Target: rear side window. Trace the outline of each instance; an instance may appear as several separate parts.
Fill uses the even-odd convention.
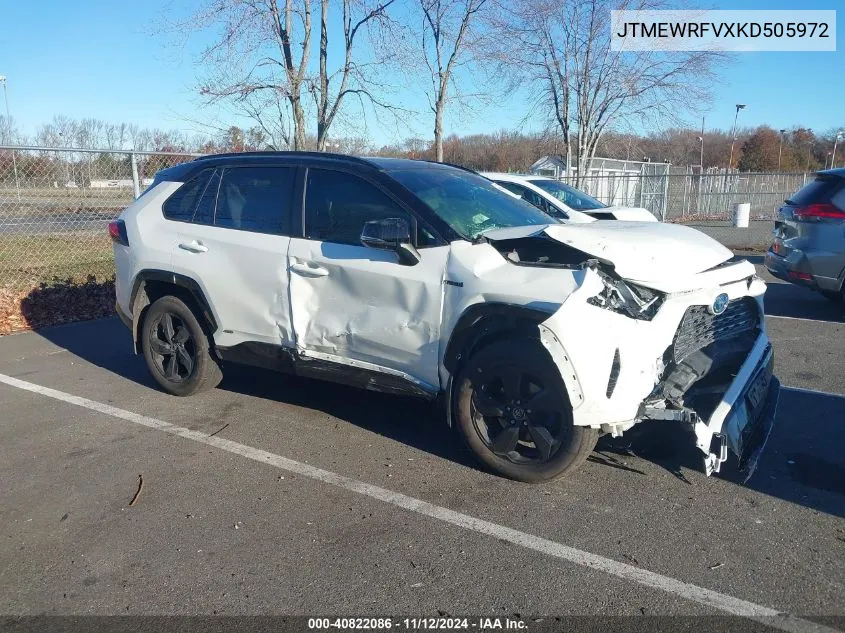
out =
[[[206,186],[203,194],[198,203],[193,216],[193,223],[213,225],[215,211],[221,179],[221,170],[214,171]]]
[[[191,221],[198,203],[202,197],[214,170],[208,169],[202,171],[198,175],[186,182],[167,199],[162,206],[164,216],[170,220]]]
[[[282,235],[290,235],[291,212],[295,175],[295,169],[286,167],[232,167],[224,170],[218,193],[214,225],[218,227]]]
[[[342,172],[310,168],[308,172],[306,188],[305,219],[305,234],[308,239],[361,246],[360,236],[365,222],[390,218],[405,218],[409,223],[413,234],[413,221],[409,214],[388,196],[372,184],[356,176]]]
[[[824,203],[829,202],[841,185],[843,179],[833,176],[820,176],[808,183],[798,191],[787,199],[786,203],[798,206],[804,206],[816,203]]]

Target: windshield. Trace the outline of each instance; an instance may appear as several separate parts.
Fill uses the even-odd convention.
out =
[[[530,204],[514,197],[497,188],[488,180],[476,174],[452,168],[414,168],[390,171],[390,175],[403,185],[424,202],[455,231],[468,240],[474,240],[486,230],[519,226],[552,224],[556,221]]]
[[[586,211],[604,208],[607,206],[591,196],[572,187],[554,180],[542,179],[528,181],[533,185],[552,195],[572,209],[580,211]]]

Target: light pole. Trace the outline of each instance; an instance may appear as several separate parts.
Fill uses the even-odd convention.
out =
[[[780,136],[780,141],[778,159],[778,171],[782,170],[781,169],[781,162],[783,142],[786,131],[785,129],[779,130]]]
[[[704,143],[705,127],[705,117],[702,117],[701,135],[697,138],[700,144],[700,162],[699,164],[700,168],[700,172],[703,172]]]
[[[8,100],[7,83],[7,77],[3,75],[0,75],[0,80],[3,84],[7,123],[9,129],[10,139],[11,144],[11,135],[12,125]],[[12,155],[13,169],[17,196],[19,203],[21,200],[20,189],[16,161],[15,151],[12,149]]]
[[[805,171],[809,172],[810,168],[811,152],[813,146],[812,131],[811,129],[807,129],[809,135],[808,139],[807,158],[806,170]]]
[[[839,130],[836,134],[834,142],[833,150],[832,155],[831,168],[835,168],[837,144],[843,134],[843,130]]]
[[[728,169],[732,168],[732,161],[734,146],[736,140],[737,130],[737,124],[738,114],[740,110],[746,108],[746,104],[736,104],[736,110],[734,123],[733,127],[732,142],[730,148],[730,153],[729,158]]]

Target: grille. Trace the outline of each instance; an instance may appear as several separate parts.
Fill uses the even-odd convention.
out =
[[[712,315],[705,306],[693,306],[687,309],[675,337],[672,348],[673,359],[677,364],[691,354],[715,342],[730,339],[758,329],[760,317],[756,302],[752,298],[745,297],[730,302],[722,315]]]

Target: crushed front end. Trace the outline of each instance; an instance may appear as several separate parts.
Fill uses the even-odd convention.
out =
[[[708,475],[718,471],[730,452],[734,454],[747,478],[753,471],[773,425],[780,384],[773,374],[773,352],[766,333],[763,317],[763,296],[765,285],[748,262],[730,262],[690,279],[691,289],[679,289],[678,285],[664,291],[656,284],[632,282],[615,275],[612,269],[598,263],[586,272],[581,286],[544,325],[556,334],[575,372],[569,379],[578,382],[579,401],[573,403],[576,424],[590,425],[617,436],[642,420],[666,420],[690,425],[704,457],[704,470]],[[572,326],[585,323],[587,331]]]
[[[573,424],[597,428],[616,437],[643,420],[664,420],[689,425],[704,456],[704,469],[708,475],[718,471],[730,452],[735,453],[741,467],[750,477],[771,430],[778,401],[779,383],[772,374],[773,356],[763,317],[763,297],[766,287],[749,261],[735,260],[729,249],[690,227],[660,223],[628,223],[619,221],[573,226],[520,227],[486,232],[484,236],[512,265],[533,268],[532,277],[553,282],[555,269],[570,276],[575,286],[552,315],[540,324],[541,340],[559,368],[573,409]]]
[[[653,393],[642,404],[641,417],[655,419],[685,419],[692,422],[698,448],[705,454],[704,467],[707,474],[718,472],[730,449],[737,457],[740,470],[751,476],[773,425],[779,394],[779,381],[773,376],[774,354],[765,332],[761,306],[755,298],[747,296],[729,301],[723,312],[715,314],[711,306],[690,306],[685,312],[671,345],[664,353],[664,369]]]

